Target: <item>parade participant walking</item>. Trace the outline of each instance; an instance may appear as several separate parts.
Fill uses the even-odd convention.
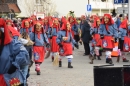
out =
[[[21,34],[25,32],[27,32],[29,35],[32,31],[32,28],[30,23],[30,19],[26,19],[22,21],[22,26],[21,24],[22,28],[21,27],[20,32]]]
[[[102,21],[102,24],[100,25],[99,32],[100,36],[102,40],[100,43],[101,47],[106,51],[106,63],[112,64],[113,63],[111,57],[111,51],[113,50],[114,46],[114,41],[117,42],[118,35],[118,31],[116,25],[115,23],[114,25],[114,22],[110,14],[104,14]]]
[[[124,19],[120,25],[119,30],[120,36],[121,38],[119,40],[120,45],[119,43],[119,49],[121,49],[122,53],[121,52],[121,56],[123,60],[123,62],[129,62],[129,60],[127,60],[125,56],[125,52],[129,52],[130,48],[128,47],[130,46],[129,37],[128,38],[129,34],[128,25],[128,21],[126,18],[125,21]]]
[[[58,32],[60,29],[59,23],[57,18],[54,18],[52,23],[49,29],[48,30],[48,37],[51,41],[51,51],[52,63],[54,59],[54,58],[58,52],[59,51],[59,47],[56,41]]]
[[[91,42],[92,42],[91,45],[92,43],[91,47],[92,45],[92,50],[90,52],[91,56],[90,60],[91,59],[90,65],[91,64],[93,64],[93,61],[97,56],[98,60],[101,60],[99,52],[100,46],[98,44],[101,40],[100,39],[100,35],[98,33],[100,25],[100,20],[101,19],[97,18],[94,20],[93,27],[91,27],[90,34],[91,34],[93,38]]]
[[[45,33],[47,33],[47,32],[49,28],[49,22],[47,17],[45,17],[44,20],[43,25]]]
[[[59,67],[62,67],[62,58],[64,57],[68,58],[68,68],[73,68],[72,64],[71,66],[73,55],[72,42],[74,44],[77,49],[78,47],[78,45],[75,41],[72,36],[71,30],[71,26],[69,22],[65,20],[64,21],[62,25],[61,31],[58,32],[57,42],[60,48],[59,54],[60,53],[59,63]]]
[[[75,18],[72,16],[68,18],[68,20],[70,23],[72,29],[71,32],[72,30],[72,35],[77,43],[78,43],[79,39],[80,41],[79,35],[78,24],[76,20],[76,18]]]
[[[91,37],[90,32],[90,28],[91,28],[87,21],[86,22],[86,18],[82,16],[81,19],[81,29],[82,35],[81,33],[81,38],[83,42],[85,51],[84,56],[89,55],[90,55],[90,51],[89,42]]]
[[[40,75],[40,66],[41,64],[44,60],[45,53],[45,49],[46,45],[48,48],[50,46],[49,43],[47,36],[42,27],[42,24],[38,21],[36,21],[34,25],[34,27],[33,31],[30,36],[32,41],[34,42],[33,50],[35,63],[36,68],[35,69],[37,73],[37,75]]]
[[[26,84],[25,78],[24,78],[22,73],[20,71],[20,66],[24,65],[22,64],[28,65],[29,63],[29,57],[28,53],[22,44],[16,40],[13,40],[10,36],[8,32],[8,29],[6,25],[4,20],[0,18],[0,41],[1,39],[0,44],[0,60],[1,58],[0,63],[0,85],[3,86],[8,86],[6,85],[10,86],[14,85],[25,86],[24,84]],[[13,80],[18,80],[16,81]]]

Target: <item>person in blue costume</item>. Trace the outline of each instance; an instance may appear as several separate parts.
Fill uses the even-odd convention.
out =
[[[47,17],[44,18],[43,26],[45,33],[47,33],[49,28],[49,22]]]
[[[51,41],[51,51],[52,63],[54,60],[55,55],[56,56],[59,51],[59,47],[56,41],[58,32],[60,29],[59,23],[57,18],[54,18],[52,24],[51,24],[49,29],[48,30],[48,37]]]
[[[18,71],[17,73],[18,69],[20,73],[20,66],[24,65],[22,64],[28,65],[29,63],[29,55],[25,48],[24,47],[19,41],[15,40],[13,40],[10,36],[8,32],[8,30],[7,26],[5,22],[1,17],[0,19],[0,28],[1,26],[0,31],[0,85],[3,86],[11,86],[15,84],[18,84],[20,86],[26,86],[23,84],[26,84],[26,80],[23,75],[24,74],[20,75],[17,75]],[[14,81],[14,79],[18,81],[14,83],[10,83]],[[18,78],[21,77],[23,78]]]
[[[29,35],[32,31],[32,28],[30,23],[30,19],[26,19],[22,21],[22,28],[20,30],[20,34],[24,33],[22,32],[27,32]]]
[[[68,22],[69,21],[71,25],[72,35],[76,42],[78,43],[80,39],[79,36],[78,24],[76,20],[77,19],[72,16],[68,18]]]
[[[72,43],[74,44],[77,49],[78,47],[78,45],[75,41],[72,36],[71,30],[71,26],[69,22],[65,20],[64,21],[62,25],[61,31],[58,32],[57,41],[58,44],[60,48],[59,54],[60,53],[59,63],[59,67],[62,67],[62,58],[64,57],[68,58],[68,68],[73,68],[72,64],[71,66],[73,56],[73,52]]]
[[[41,23],[40,21],[36,21],[34,24],[34,28],[30,36],[30,39],[34,42],[33,49],[33,53],[35,64],[35,70],[37,73],[37,75],[40,75],[41,74],[40,70],[40,66],[41,64],[44,60],[45,53],[45,49],[46,47],[49,48],[50,46],[46,33],[45,33]]]
[[[99,28],[99,33],[102,40],[100,44],[100,45],[106,52],[106,63],[112,64],[113,63],[111,57],[111,53],[113,49],[115,46],[114,47],[114,42],[117,42],[118,36],[118,31],[117,27],[112,18],[110,14],[104,14],[103,19],[102,17],[102,22]]]
[[[119,32],[121,34],[119,34],[121,38],[119,40],[119,47],[122,52],[121,51],[121,56],[123,60],[123,62],[128,62],[130,61],[126,59],[125,52],[129,52],[130,48],[129,49],[130,44],[129,39],[129,32],[128,23],[128,19],[124,19],[126,20],[123,20],[121,24],[120,23]]]
[[[90,55],[91,53],[90,57],[91,61],[90,64],[93,64],[93,60],[96,59],[97,56],[98,60],[101,60],[99,52],[100,46],[99,48],[98,44],[101,40],[100,39],[100,35],[98,33],[100,25],[100,20],[97,16],[97,18],[95,18],[93,25],[91,28],[90,33],[92,37],[93,38],[91,42],[91,46],[89,46],[93,48],[90,50]]]

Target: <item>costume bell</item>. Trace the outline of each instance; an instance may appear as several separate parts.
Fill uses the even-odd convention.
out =
[[[110,14],[104,14],[103,18],[102,19],[102,23],[99,28],[99,33],[102,40],[99,44],[104,50],[105,48],[106,56],[106,63],[108,63],[112,64],[113,63],[111,57],[111,52],[114,47],[114,40],[116,43],[118,36],[118,32],[117,27],[112,18]]]
[[[24,86],[25,82],[26,83],[22,73],[20,71],[20,66],[24,65],[22,64],[28,65],[29,63],[29,57],[28,53],[24,47],[19,41],[15,40],[13,40],[10,36],[8,32],[8,28],[5,23],[5,22],[1,17],[0,20],[0,28],[1,26],[0,31],[0,60],[1,58],[0,63],[0,85],[3,86],[12,86],[13,84],[17,84],[17,82],[12,84],[9,82],[14,78],[18,80],[19,85],[22,84],[24,84],[20,86]]]
[[[36,68],[35,69],[37,73],[37,75],[40,75],[40,65],[44,60],[45,53],[45,49],[46,45],[48,48],[50,46],[49,43],[46,33],[45,34],[43,27],[42,29],[42,24],[38,21],[36,21],[34,25],[34,28],[30,36],[31,40],[34,42],[33,51],[34,55],[32,56],[34,56],[35,64]]]
[[[68,21],[64,20],[61,30],[61,31],[58,32],[57,42],[60,48],[58,49],[60,49],[59,53],[60,53],[59,63],[59,67],[62,67],[62,58],[64,57],[68,58],[68,68],[73,68],[73,66],[71,64],[73,56],[72,42],[74,44],[77,49],[78,47],[78,45],[75,41],[72,36],[70,23]]]

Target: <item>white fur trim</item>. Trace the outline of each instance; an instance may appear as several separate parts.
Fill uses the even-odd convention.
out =
[[[73,55],[68,55],[70,56],[64,56],[67,58],[73,58]]]

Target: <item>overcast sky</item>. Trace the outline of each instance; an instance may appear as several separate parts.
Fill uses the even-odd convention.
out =
[[[75,12],[76,16],[78,17],[85,14],[86,12],[86,10],[87,0],[53,0],[53,2],[57,5],[56,9],[58,13],[59,11],[60,16],[66,16],[70,10],[76,11]]]

